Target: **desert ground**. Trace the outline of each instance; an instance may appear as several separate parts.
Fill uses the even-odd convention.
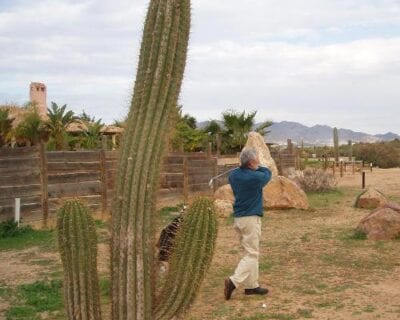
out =
[[[225,301],[223,295],[223,283],[225,278],[231,274],[240,258],[241,250],[232,226],[232,218],[220,218],[216,252],[210,269],[190,310],[180,318],[193,320],[208,319],[240,319],[244,320],[271,319],[289,320],[294,319],[364,319],[378,319],[391,320],[400,319],[400,240],[386,241],[367,241],[356,230],[357,223],[370,211],[354,208],[354,202],[361,189],[361,174],[346,173],[343,178],[338,177],[338,191],[319,194],[309,194],[310,210],[266,211],[263,220],[260,266],[260,283],[271,290],[267,297],[244,296],[242,290],[235,290],[231,301]],[[39,231],[20,239],[0,239],[0,319],[14,320],[25,319],[65,319],[61,298],[62,272],[56,246],[55,231]],[[108,319],[109,303],[108,259],[109,253],[109,223],[97,220],[99,239],[98,267],[101,280],[102,300],[104,319]],[[400,202],[400,169],[375,169],[367,174],[367,186],[372,186],[383,192],[391,201]],[[159,210],[158,230],[175,215],[176,208],[169,207]]]

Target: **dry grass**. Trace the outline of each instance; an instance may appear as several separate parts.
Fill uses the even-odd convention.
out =
[[[311,209],[306,211],[293,210],[289,211],[268,211],[263,219],[263,230],[261,248],[261,283],[270,289],[270,294],[265,297],[244,296],[241,291],[235,292],[231,301],[225,301],[223,297],[223,280],[232,273],[240,257],[237,238],[232,228],[232,219],[221,220],[215,256],[210,270],[196,300],[191,309],[183,318],[192,320],[209,319],[280,319],[284,320],[299,319],[379,319],[392,320],[400,318],[400,241],[375,242],[361,239],[354,229],[360,220],[369,211],[353,208],[355,197],[360,191],[361,175],[349,175],[339,179],[339,191],[322,194],[309,194]],[[61,278],[60,263],[53,247],[46,245],[41,247],[19,248],[0,252],[1,269],[0,288],[0,319],[5,319],[6,310],[12,300],[8,294],[1,294],[9,290],[13,292],[20,284]],[[372,174],[367,172],[367,184],[375,187],[393,200],[400,201],[400,168],[389,170],[375,170]],[[100,233],[99,258],[99,267],[105,293],[107,290],[109,256],[107,224],[98,223]],[[108,314],[109,299],[103,294],[104,315]],[[166,212],[161,212],[163,224],[167,221]],[[20,270],[20,272],[4,272],[12,266],[14,271]],[[59,313],[53,318],[60,319]],[[261,307],[265,303],[267,308]]]

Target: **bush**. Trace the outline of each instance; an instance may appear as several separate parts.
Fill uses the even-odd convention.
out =
[[[365,143],[361,143],[354,146],[354,154],[357,158],[365,161],[381,168],[391,168],[400,166],[400,152],[396,145],[396,141],[389,143],[377,143],[371,144]]]
[[[11,219],[1,222],[0,223],[0,239],[3,238],[14,237],[27,232],[31,231],[33,229],[29,226],[22,226],[18,227],[18,224],[12,219]]]
[[[323,192],[330,191],[336,188],[337,181],[333,175],[321,169],[312,168],[308,168],[303,171],[298,173],[293,179],[304,191],[309,192]]]

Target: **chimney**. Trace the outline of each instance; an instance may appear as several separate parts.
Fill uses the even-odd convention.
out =
[[[30,102],[32,103],[36,103],[37,108],[38,112],[44,120],[47,116],[47,92],[46,85],[43,83],[35,82],[31,82],[30,87]]]

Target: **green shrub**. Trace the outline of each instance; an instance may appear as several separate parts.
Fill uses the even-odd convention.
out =
[[[15,237],[24,233],[32,231],[32,228],[29,226],[22,226],[18,227],[18,223],[11,219],[1,222],[0,222],[0,238],[4,238]]]

